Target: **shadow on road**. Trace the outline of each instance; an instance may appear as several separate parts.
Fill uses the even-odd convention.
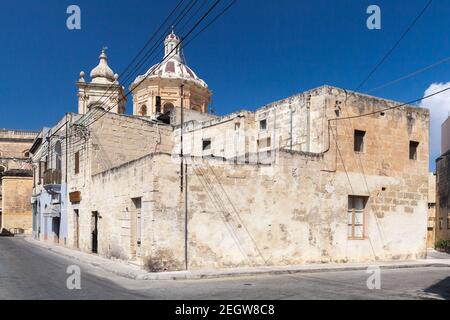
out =
[[[425,292],[437,295],[444,299],[449,300],[450,300],[450,277],[445,278],[445,279],[440,281],[424,290],[424,292]]]

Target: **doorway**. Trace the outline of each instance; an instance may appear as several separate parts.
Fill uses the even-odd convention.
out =
[[[142,198],[132,198],[133,205],[133,209],[131,213],[131,253],[133,257],[141,257],[142,233]]]
[[[58,244],[59,243],[60,229],[60,218],[58,217],[53,217],[51,221],[52,223],[52,227],[53,241]]]
[[[99,213],[97,212],[92,212],[92,253],[97,254],[98,252],[98,225]]]
[[[433,249],[435,245],[434,236],[434,228],[430,228],[430,226],[427,231],[427,248],[429,249]]]

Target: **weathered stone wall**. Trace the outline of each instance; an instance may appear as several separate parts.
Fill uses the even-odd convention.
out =
[[[171,135],[172,131],[171,127],[159,124],[154,124],[142,119],[127,116],[123,116],[112,114],[108,114],[99,121],[94,124],[90,128],[90,141],[92,161],[91,162],[91,174],[94,175],[132,160],[136,159],[153,152],[169,152],[171,147]]]
[[[364,240],[349,240],[347,234],[347,181],[342,174],[322,171],[324,157],[320,155],[279,152],[277,165],[238,164],[217,160],[194,159],[188,161],[187,189],[188,209],[188,259],[190,269],[266,265],[282,265],[321,262],[354,262],[397,259],[416,259],[424,256],[425,241],[422,237],[426,211],[424,205],[417,205],[417,212],[406,213],[402,210],[395,210],[380,218],[378,209],[374,211],[371,204],[366,207],[366,235]],[[96,200],[90,203],[89,211],[97,211],[101,214],[100,231],[100,254],[127,260],[136,258],[156,270],[181,270],[184,266],[184,194],[180,189],[180,163],[167,154],[155,154],[100,174],[93,177],[89,197]],[[142,197],[142,244],[139,257],[133,253],[132,234],[134,226],[132,219],[132,199]],[[402,179],[387,178],[377,180],[382,185],[390,183],[394,185],[403,183]],[[87,235],[82,248],[88,251],[90,239]],[[85,220],[87,231],[82,234],[89,235],[90,218]],[[379,194],[373,201],[383,197]]]
[[[81,199],[80,203],[69,202],[68,209],[68,245],[74,244],[76,239],[75,230],[76,219],[75,210],[79,211],[80,249],[87,251],[92,250],[91,235],[93,225],[92,213],[97,210],[101,217],[99,221],[99,249],[102,254],[120,257],[131,256],[125,244],[123,248],[113,243],[123,244],[122,229],[115,229],[117,222],[119,226],[124,223],[126,209],[120,205],[114,206],[122,193],[133,192],[133,186],[128,186],[126,176],[122,176],[116,183],[109,181],[103,185],[99,185],[93,177],[122,166],[128,167],[129,163],[155,152],[168,152],[173,149],[171,135],[172,127],[154,123],[138,118],[108,113],[92,125],[88,127],[90,131],[73,132],[69,147],[70,151],[68,177],[68,194],[75,192],[81,192]],[[74,155],[79,151],[79,173],[75,175],[75,162]],[[122,219],[109,223],[106,212],[110,215],[121,215]],[[100,195],[97,192],[108,192]],[[130,197],[127,201],[132,202]],[[103,209],[106,204],[107,210]],[[139,183],[142,179],[135,182]]]
[[[33,141],[37,134],[38,133],[30,131],[12,130],[0,130],[0,158],[26,158],[25,154],[30,148]],[[10,169],[16,169],[15,167]]]
[[[12,199],[4,199],[5,196],[14,197],[14,194],[9,193],[8,195],[2,193],[2,174],[9,170],[31,170],[31,165],[28,161],[28,152],[37,133],[32,131],[20,130],[4,130],[0,130],[0,220],[5,209],[2,204],[7,203],[11,204]],[[27,224],[18,221],[17,225],[19,226]],[[16,223],[13,223],[8,226],[16,225]],[[27,194],[28,198],[31,194],[31,193]],[[0,222],[0,230],[2,226]]]
[[[183,117],[184,122],[197,121],[202,122],[207,121],[218,118],[219,117],[211,114],[198,111],[191,109],[187,109],[183,108]],[[175,109],[172,115],[171,123],[173,126],[177,126],[181,125],[181,111],[182,109],[179,107],[175,107]]]
[[[428,221],[427,248],[435,248],[436,239],[436,229],[437,225],[436,220],[436,196],[437,182],[435,173],[429,173],[428,196]]]
[[[138,120],[116,115],[103,119],[91,129],[90,141],[81,157],[80,175],[69,182],[71,191],[82,191],[82,200],[70,208],[80,210],[82,235],[81,250],[90,251],[92,211],[98,211],[101,217],[99,224],[99,254],[144,262],[153,270],[181,270],[184,266],[185,200],[187,196],[188,232],[188,259],[190,268],[293,264],[315,262],[356,262],[395,259],[412,259],[424,257],[426,249],[428,197],[428,150],[429,110],[405,106],[397,108],[397,103],[325,86],[263,108],[254,113],[244,111],[210,121],[188,123],[183,134],[183,152],[187,159],[187,195],[181,189],[180,148],[180,127],[171,136],[171,127],[162,134],[154,124],[142,124],[143,130],[135,126]],[[362,196],[368,198],[364,213],[364,236],[357,240],[348,236],[348,204],[350,196]],[[135,198],[142,198],[142,244],[138,248],[135,241],[137,229],[133,206]],[[365,130],[363,151],[354,151],[354,130]],[[410,159],[409,152],[410,141],[418,141],[417,157]],[[204,139],[211,139],[211,147],[204,149]],[[261,131],[260,121],[266,119],[267,128]],[[103,160],[109,155],[114,155],[112,162]],[[373,114],[355,119],[345,117]],[[269,161],[260,161],[264,153]],[[191,158],[201,162],[190,163]]]
[[[109,257],[124,260],[133,260],[144,264],[152,270],[182,270],[184,266],[184,217],[181,210],[182,195],[180,191],[179,164],[171,161],[169,155],[164,156],[164,164],[160,160],[158,155],[150,155],[93,176],[89,187],[90,193],[83,192],[83,200],[78,204],[73,204],[72,208],[80,210],[80,249],[89,252],[91,248],[91,236],[92,226],[91,213],[95,211],[100,214],[99,228],[99,254]],[[142,203],[141,229],[142,245],[137,244],[137,231],[134,199],[141,199]]]
[[[228,159],[236,158],[241,159],[248,153],[264,152],[273,149],[282,148],[294,151],[298,151],[318,153],[323,152],[328,139],[327,132],[327,119],[326,114],[327,106],[323,88],[319,88],[268,105],[252,113],[245,111],[231,114],[214,120],[201,123],[188,124],[184,134],[184,148],[188,153],[198,156],[204,156],[205,152],[201,148],[203,138],[211,138],[212,144],[211,154],[217,157],[224,157]],[[179,144],[180,130],[175,130],[175,135]],[[266,128],[261,128],[261,121],[266,121]]]
[[[2,207],[3,211],[1,216],[2,218],[1,227],[7,231],[14,232],[14,229],[22,229],[26,234],[31,234],[32,228],[32,216],[30,198],[32,190],[32,177],[26,177],[4,176],[2,179],[2,192],[3,196],[2,201]]]

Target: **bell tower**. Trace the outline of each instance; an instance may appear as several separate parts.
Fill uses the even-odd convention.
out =
[[[76,84],[78,88],[78,114],[86,114],[91,108],[101,108],[110,112],[122,114],[125,113],[126,98],[124,92],[124,87],[120,85],[118,80],[119,76],[112,71],[108,64],[108,58],[106,54],[107,48],[103,48],[99,58],[99,64],[90,72],[91,81],[90,83],[86,82],[84,70],[80,72],[80,78]]]

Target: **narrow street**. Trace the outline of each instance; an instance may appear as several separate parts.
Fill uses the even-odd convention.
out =
[[[26,242],[23,238],[0,238],[0,299],[12,300],[17,299],[67,299],[71,300],[98,299],[255,299],[396,299],[450,299],[450,267],[435,267],[408,269],[383,270],[381,276],[381,290],[368,290],[366,284],[368,275],[363,271],[327,272],[320,273],[253,277],[212,280],[178,281],[139,281],[123,278],[86,264],[81,264]],[[78,265],[81,269],[81,290],[69,290],[66,286],[68,275],[65,270],[72,265]]]

